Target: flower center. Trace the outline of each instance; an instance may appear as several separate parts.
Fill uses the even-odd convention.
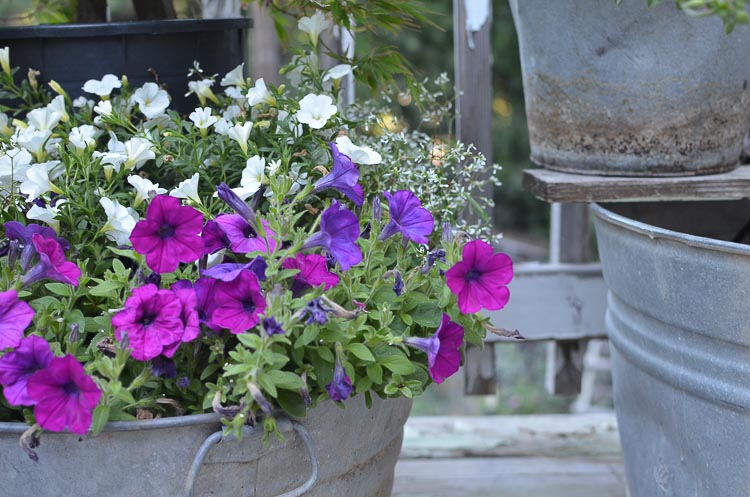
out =
[[[80,393],[80,389],[78,385],[74,382],[72,381],[68,381],[68,382],[63,385],[62,384],[62,389],[65,394],[69,396],[76,396]]]
[[[475,268],[473,268],[468,271],[464,277],[465,281],[475,281],[481,278],[482,273]]]
[[[143,314],[141,318],[138,322],[144,327],[146,327],[153,323],[156,319],[157,315],[153,313],[148,312]]]
[[[242,300],[242,307],[244,311],[251,314],[255,312],[256,308],[256,306],[252,299]]]
[[[242,229],[242,231],[243,235],[247,238],[255,238],[257,237],[257,233],[255,232],[251,226],[248,225]]]
[[[168,223],[162,224],[157,233],[160,238],[163,239],[169,238],[173,236],[175,232],[175,227]]]

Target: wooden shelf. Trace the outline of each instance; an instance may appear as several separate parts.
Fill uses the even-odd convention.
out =
[[[727,173],[698,176],[653,178],[600,176],[565,173],[544,169],[529,169],[524,171],[523,180],[523,188],[538,198],[548,202],[572,203],[581,202],[623,202],[648,201],[737,200],[750,197],[750,165],[745,165]]]

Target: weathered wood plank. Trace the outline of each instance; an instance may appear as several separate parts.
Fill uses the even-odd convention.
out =
[[[511,298],[509,303],[503,310],[487,312],[492,324],[500,328],[519,331],[528,340],[540,340],[598,338],[605,337],[604,319],[607,289],[601,275],[601,266],[597,264],[561,264],[555,265],[535,263],[524,263],[516,265],[514,278],[510,285]],[[508,339],[489,334],[486,341],[508,341]]]
[[[738,200],[750,196],[750,166],[740,166],[732,172],[701,176],[649,178],[635,177],[614,177],[570,174],[543,169],[530,169],[523,172],[523,188],[542,200],[550,202],[607,202],[632,201]]]
[[[500,416],[413,416],[406,423],[401,458],[513,457],[555,457],[559,458],[582,457],[604,460],[618,460],[621,456],[616,419],[614,413],[591,413],[583,414]]]
[[[624,472],[621,462],[609,462],[581,459],[529,458],[473,458],[467,459],[417,460],[400,460],[396,467],[393,497],[622,497],[626,496]]]
[[[465,350],[464,373],[464,393],[467,395],[482,395],[495,394],[497,387],[495,360],[495,348],[494,344],[490,343],[481,348],[476,346],[467,346]]]

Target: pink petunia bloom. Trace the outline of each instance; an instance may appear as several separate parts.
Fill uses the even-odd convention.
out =
[[[78,286],[81,272],[76,264],[65,259],[64,251],[57,239],[53,238],[45,238],[40,234],[34,234],[32,237],[32,242],[39,256],[39,260],[35,266],[30,269],[22,279],[23,286],[27,286],[44,279],[50,279],[75,286]]]
[[[464,329],[458,324],[450,320],[449,316],[444,313],[441,324],[431,338],[409,337],[404,338],[404,343],[422,350],[428,354],[428,366],[430,375],[435,382],[439,384],[458,371],[461,361],[460,349],[463,343]]]
[[[121,342],[126,334],[134,359],[142,361],[149,360],[163,354],[169,358],[177,347],[171,347],[180,343],[185,332],[185,324],[182,318],[182,305],[177,295],[169,290],[160,290],[152,283],[133,289],[132,295],[125,301],[125,308],[114,316],[112,320],[116,339]]]
[[[389,204],[390,220],[381,233],[378,239],[383,240],[399,232],[406,238],[416,243],[427,244],[428,236],[432,233],[434,226],[434,218],[428,210],[422,207],[419,198],[413,193],[407,190],[401,190],[391,194],[387,192],[383,193]]]
[[[446,283],[449,288],[458,298],[458,306],[460,311],[465,314],[476,313],[482,309],[495,310],[501,309],[507,304],[510,295],[507,286],[513,276],[513,267],[511,258],[505,253],[495,253],[491,245],[481,240],[474,240],[463,246],[462,259],[446,272]]]
[[[263,314],[266,307],[266,303],[263,297],[256,275],[247,269],[241,273],[238,277],[230,282],[217,281],[214,292],[215,306],[212,313],[211,320],[213,324],[227,329],[234,334],[241,334],[257,325],[260,321],[259,316]]]
[[[275,238],[276,234],[271,230],[267,222],[263,220],[261,222],[266,232],[266,238],[261,238],[247,221],[241,216],[237,214],[224,214],[217,217],[215,221],[221,228],[228,238],[231,250],[236,253],[249,253],[254,251],[271,252],[275,251],[277,243]]]
[[[175,271],[180,263],[190,263],[196,261],[203,255],[204,243],[200,236],[203,226],[203,215],[191,206],[182,206],[179,199],[166,195],[158,195],[151,202],[147,209],[146,218],[138,222],[131,233],[130,240],[135,251],[146,256],[147,266],[157,273],[167,273]]]
[[[33,403],[27,392],[27,383],[29,378],[38,371],[47,367],[54,358],[49,345],[42,337],[32,335],[21,340],[20,345],[13,351],[6,354],[0,358],[0,383],[3,387],[3,393],[9,404],[13,406],[24,405],[32,405]]]
[[[18,299],[17,291],[13,290],[9,290],[4,292],[0,292],[0,350],[17,347],[20,343],[24,335],[24,331],[30,324],[34,316],[34,311],[29,304]]]
[[[337,285],[339,281],[338,276],[328,271],[326,262],[326,258],[318,254],[297,254],[296,258],[287,258],[282,263],[283,269],[298,269],[301,271],[294,276],[294,281],[292,285],[292,291],[295,296],[299,296],[303,291],[311,287],[317,287],[323,284],[325,285],[324,289],[327,290]]]
[[[98,404],[102,393],[92,378],[86,375],[84,368],[72,355],[69,354],[61,358],[53,358],[47,367],[35,373],[29,378],[27,387],[29,396],[34,403],[34,416],[41,427],[49,431],[58,432],[68,429],[71,433],[85,434],[91,425],[93,412]]]

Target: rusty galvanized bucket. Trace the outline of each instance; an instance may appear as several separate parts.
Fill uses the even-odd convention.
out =
[[[532,161],[549,169],[586,174],[634,176],[674,176],[716,173],[733,169],[739,159],[743,137],[750,124],[750,65],[742,54],[750,53],[750,28],[740,25],[729,35],[724,34],[720,18],[693,18],[678,10],[673,2],[664,2],[653,8],[647,7],[646,0],[628,0],[617,6],[613,0],[509,0],[518,33]]]
[[[284,444],[274,439],[268,448],[263,447],[262,430],[249,430],[243,440],[222,439],[220,423],[217,416],[209,414],[135,422],[111,422],[102,434],[96,437],[67,434],[44,433],[37,451],[40,462],[32,462],[18,445],[19,436],[28,427],[18,423],[0,423],[0,465],[2,476],[0,497],[57,497],[65,495],[120,497],[333,497],[387,497],[391,495],[394,467],[400,451],[404,425],[412,405],[408,399],[374,400],[372,409],[367,409],[362,395],[345,401],[345,410],[327,400],[299,420],[281,420],[279,425],[286,439]]]
[[[593,210],[604,277],[609,288],[606,326],[611,341],[615,405],[625,462],[626,474],[631,497],[742,497],[750,495],[750,313],[750,246],[666,229],[622,216],[596,205]],[[698,224],[700,234],[725,230],[729,237],[741,230],[750,216],[750,204],[746,203],[704,203],[701,217],[694,217],[701,207],[692,204],[688,213],[678,204],[661,204],[674,215],[671,220],[660,224],[685,227],[702,218],[705,222]],[[710,215],[716,206],[724,215]],[[732,211],[745,213],[743,219]]]

